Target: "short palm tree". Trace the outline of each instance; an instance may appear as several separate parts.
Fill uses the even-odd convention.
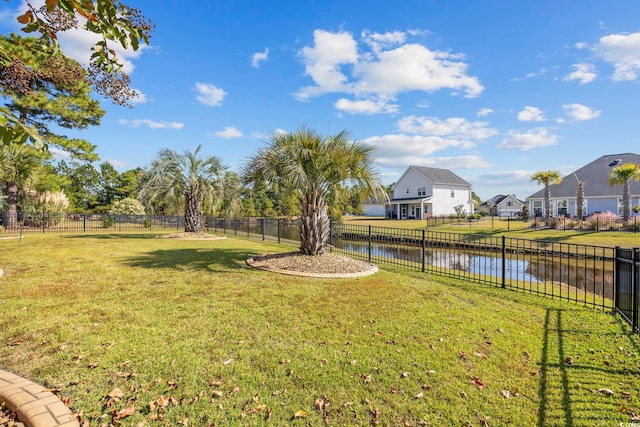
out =
[[[269,136],[269,145],[250,158],[244,170],[244,178],[246,182],[255,184],[263,181],[282,191],[293,191],[299,204],[301,213],[299,227],[301,241],[300,252],[306,255],[319,255],[323,253],[328,242],[330,230],[330,222],[327,203],[329,196],[339,190],[342,184],[347,182],[359,185],[371,194],[386,194],[375,173],[372,154],[375,148],[350,140],[348,132],[343,131],[333,136],[324,137],[304,126],[292,133],[275,132]]]
[[[221,161],[217,156],[203,157],[198,156],[202,146],[200,144],[194,152],[185,151],[182,155],[171,149],[161,149],[153,162],[139,193],[139,198],[145,205],[164,200],[177,200],[184,203],[185,232],[200,232],[203,226],[201,207],[203,203],[210,207],[214,207],[219,199],[222,191],[220,179],[226,167],[222,165]]]
[[[535,181],[539,184],[545,184],[544,194],[545,223],[548,224],[550,223],[551,213],[551,191],[550,186],[554,184],[558,184],[562,182],[562,179],[559,172],[555,171],[541,171],[534,173],[531,177],[531,181]]]
[[[12,227],[17,224],[17,209],[21,190],[40,164],[40,160],[36,154],[33,148],[27,145],[12,144],[4,145],[0,144],[0,183],[6,191],[7,213],[8,213],[7,226]]]
[[[640,178],[640,165],[631,163],[629,164],[624,164],[613,168],[608,182],[611,186],[623,184],[623,218],[625,222],[629,219],[631,201],[629,180],[633,179],[637,182]]]

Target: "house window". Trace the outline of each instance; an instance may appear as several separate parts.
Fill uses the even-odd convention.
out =
[[[538,217],[542,216],[543,212],[542,205],[542,200],[534,200],[533,203],[533,212],[534,216]]]
[[[557,214],[560,215],[566,215],[568,214],[567,205],[568,207],[568,202],[565,198],[564,200],[558,200],[557,203]]]
[[[410,191],[408,187],[406,190],[407,195],[408,194],[409,194]]]
[[[453,189],[451,189],[451,198],[454,198],[455,196],[455,190]]]
[[[419,187],[418,190],[418,196],[426,196],[426,187]]]
[[[507,206],[510,207],[514,206],[513,205],[513,202],[510,200],[507,201]]]
[[[618,215],[623,216],[624,212],[624,207],[623,200],[624,199],[620,198],[618,200],[617,198],[618,211]]]

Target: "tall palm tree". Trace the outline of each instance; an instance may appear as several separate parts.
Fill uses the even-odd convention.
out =
[[[277,131],[269,135],[269,145],[250,158],[244,170],[245,181],[254,184],[265,181],[277,189],[294,191],[301,210],[299,229],[301,241],[300,252],[307,255],[319,255],[323,253],[328,242],[330,230],[330,220],[327,209],[328,196],[339,189],[342,183],[348,182],[360,185],[372,194],[382,194],[384,190],[377,177],[373,164],[373,148],[350,140],[348,131],[343,131],[333,136],[324,137],[303,125],[293,133]]]
[[[613,168],[608,182],[611,186],[623,184],[623,218],[626,223],[630,215],[630,207],[631,201],[629,180],[633,179],[637,182],[640,178],[640,165],[631,163],[629,164],[624,164]]]
[[[203,228],[201,207],[203,203],[212,208],[220,198],[221,190],[220,179],[226,167],[222,165],[221,161],[217,156],[203,157],[198,156],[202,146],[200,144],[193,153],[186,150],[181,154],[169,149],[161,149],[153,162],[140,191],[139,198],[145,205],[164,200],[177,200],[184,204],[185,232],[199,232]]]
[[[551,191],[550,186],[554,184],[558,184],[562,182],[562,179],[559,172],[555,171],[541,171],[534,173],[531,177],[531,181],[535,181],[539,184],[544,184],[545,187],[544,192],[545,222],[547,225],[550,223],[551,213]]]
[[[6,193],[7,210],[8,216],[6,226],[11,227],[16,226],[18,217],[17,212],[17,208],[20,197],[20,193],[24,186],[40,164],[40,160],[32,147],[26,145],[12,144],[4,145],[0,144],[0,185],[2,185]]]

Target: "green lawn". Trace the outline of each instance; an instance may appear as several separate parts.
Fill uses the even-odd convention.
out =
[[[640,411],[640,341],[617,316],[569,303],[382,266],[380,273],[359,279],[315,279],[278,275],[246,267],[245,259],[254,254],[290,251],[293,247],[234,238],[214,241],[187,241],[156,239],[146,234],[58,235],[30,235],[18,239],[0,239],[1,267],[6,273],[0,280],[0,367],[56,390],[92,425],[108,424],[128,407],[133,413],[120,421],[124,425],[271,425],[275,426],[464,425],[612,426],[629,421]]]

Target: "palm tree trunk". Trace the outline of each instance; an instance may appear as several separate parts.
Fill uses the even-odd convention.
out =
[[[198,199],[195,195],[188,191],[185,196],[185,232],[200,232],[202,229],[202,216],[200,210],[200,203]]]
[[[7,227],[13,227],[17,226],[18,222],[18,217],[17,206],[19,199],[19,191],[18,187],[16,183],[12,183],[7,185],[7,194],[6,198],[8,206],[8,210]]]
[[[625,180],[623,186],[623,219],[625,223],[628,221],[630,214],[630,200],[631,198],[630,193],[630,189],[629,180]]]
[[[322,194],[319,190],[306,195],[306,202],[302,204],[303,210],[300,220],[300,238],[301,242],[300,249],[301,253],[308,255],[320,255],[324,253],[325,247],[329,237],[330,229],[330,220],[327,213],[326,203]]]
[[[549,182],[545,182],[545,226],[550,226],[551,210],[551,191]]]

